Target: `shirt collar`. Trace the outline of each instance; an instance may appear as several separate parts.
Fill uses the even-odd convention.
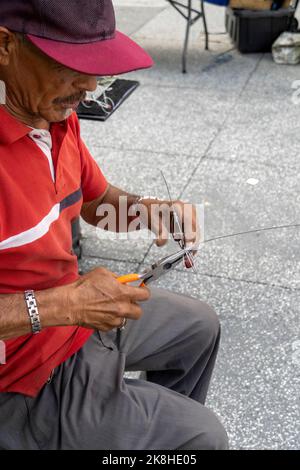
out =
[[[0,145],[9,145],[15,142],[29,134],[33,128],[19,121],[8,112],[3,105],[0,105]],[[51,123],[50,129],[51,130],[57,126],[63,128],[66,132],[67,126],[67,119],[59,123]]]
[[[31,128],[19,121],[14,117],[6,110],[4,106],[0,106],[0,120],[1,124],[0,129],[0,144],[8,145],[13,143],[20,139],[26,135],[27,135]]]
[[[32,129],[28,134],[30,138],[32,138],[37,145],[44,144],[51,150],[52,148],[52,137],[50,131],[43,129],[38,129],[32,128]]]

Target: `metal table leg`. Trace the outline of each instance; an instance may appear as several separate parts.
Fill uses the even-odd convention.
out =
[[[208,50],[209,48],[209,36],[207,24],[205,11],[204,0],[200,0],[201,2],[201,8],[203,20],[205,35],[205,50]]]
[[[188,0],[188,13],[186,18],[187,20],[186,33],[185,37],[183,53],[182,60],[182,72],[185,73],[186,73],[186,63],[188,46],[190,29],[191,23],[191,14],[192,16],[191,6],[192,0]]]
[[[187,4],[184,4],[179,1],[175,0],[167,0],[184,18],[187,22],[182,59],[182,72],[186,74],[186,69],[187,55],[189,39],[190,27],[194,24],[201,18],[203,19],[204,28],[205,34],[205,49],[208,50],[209,42],[209,37],[206,19],[205,12],[204,4],[204,0],[200,0],[199,10],[192,7],[192,0],[187,0]]]

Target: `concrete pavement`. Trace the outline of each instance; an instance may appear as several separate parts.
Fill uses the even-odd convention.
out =
[[[185,23],[165,0],[119,0],[115,2],[119,29],[129,34],[151,53],[156,63],[152,70],[132,73],[127,77],[140,80],[141,86],[105,123],[81,121],[82,136],[110,182],[129,191],[168,197],[159,172],[162,168],[170,184],[173,196],[205,205],[205,239],[259,228],[300,223],[300,160],[300,104],[294,104],[292,83],[300,78],[300,66],[277,66],[269,54],[242,55],[233,49],[224,29],[224,9],[207,5],[209,28],[211,32],[210,51],[204,51],[203,32],[200,23],[193,27],[188,60],[188,75],[181,74],[181,54]],[[161,287],[193,295],[206,301],[215,308],[221,320],[223,335],[220,353],[207,404],[217,412],[228,431],[232,449],[300,449],[300,330],[299,313],[300,290],[300,227],[249,234],[203,244],[197,263],[197,274],[179,270],[159,282]],[[141,269],[175,246],[160,250],[147,241],[118,241],[105,237],[83,224],[84,240],[81,267],[84,271],[101,264],[121,274]]]

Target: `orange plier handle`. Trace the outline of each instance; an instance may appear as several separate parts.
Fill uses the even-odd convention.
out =
[[[141,278],[139,274],[128,274],[117,278],[118,281],[122,284],[126,284],[134,282],[139,281]],[[142,282],[139,287],[145,287],[145,286],[144,282]]]

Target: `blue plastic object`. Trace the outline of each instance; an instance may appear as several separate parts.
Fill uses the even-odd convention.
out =
[[[229,4],[229,0],[205,0],[205,2],[213,4],[220,6],[228,6]]]

